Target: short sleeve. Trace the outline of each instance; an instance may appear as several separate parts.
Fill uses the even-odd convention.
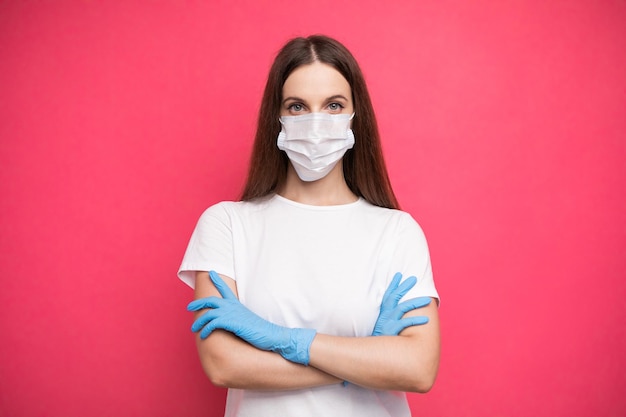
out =
[[[233,242],[231,214],[227,208],[227,203],[222,202],[208,208],[200,217],[193,232],[178,272],[178,277],[190,287],[195,288],[195,272],[214,270],[234,279]]]
[[[393,272],[402,272],[404,278],[411,276],[417,277],[417,283],[407,294],[404,299],[423,296],[427,296],[435,298],[439,301],[439,296],[434,282],[429,250],[426,238],[422,229],[416,221],[407,213],[404,213],[399,223],[397,244],[394,249],[392,264],[396,266],[398,270]]]

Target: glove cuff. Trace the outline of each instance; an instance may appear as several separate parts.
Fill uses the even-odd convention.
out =
[[[292,362],[301,364],[307,366],[310,358],[310,347],[317,332],[313,329],[296,328],[291,329],[289,337],[290,341],[286,346],[280,349],[279,353],[286,359]]]

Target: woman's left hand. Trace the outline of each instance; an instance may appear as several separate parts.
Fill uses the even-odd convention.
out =
[[[411,276],[405,280],[400,284],[403,275],[398,271],[394,276],[383,297],[378,318],[373,331],[372,336],[378,336],[383,335],[390,336],[397,335],[407,327],[418,325],[422,325],[428,323],[428,317],[424,316],[417,316],[402,318],[406,312],[429,305],[431,301],[431,297],[418,297],[399,303],[400,299],[417,283],[416,277]]]

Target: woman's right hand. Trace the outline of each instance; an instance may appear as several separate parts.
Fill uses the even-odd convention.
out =
[[[214,331],[220,329],[230,332],[261,350],[277,352],[286,359],[292,362],[307,365],[309,360],[309,348],[316,333],[315,329],[289,328],[277,325],[262,318],[243,305],[229,287],[215,271],[209,271],[209,277],[222,297],[211,297],[196,299],[187,306],[188,311],[208,310],[195,320],[192,326],[192,332],[199,332],[201,339],[205,339]]]

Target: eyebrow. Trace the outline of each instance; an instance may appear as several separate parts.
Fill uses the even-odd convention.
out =
[[[334,100],[341,99],[345,101],[349,100],[344,96],[340,94],[338,94],[329,97],[325,99],[325,103],[326,102]],[[289,101],[291,100],[296,101],[300,101],[306,103],[306,100],[303,99],[298,97],[291,96],[286,98],[281,102],[284,104]]]

